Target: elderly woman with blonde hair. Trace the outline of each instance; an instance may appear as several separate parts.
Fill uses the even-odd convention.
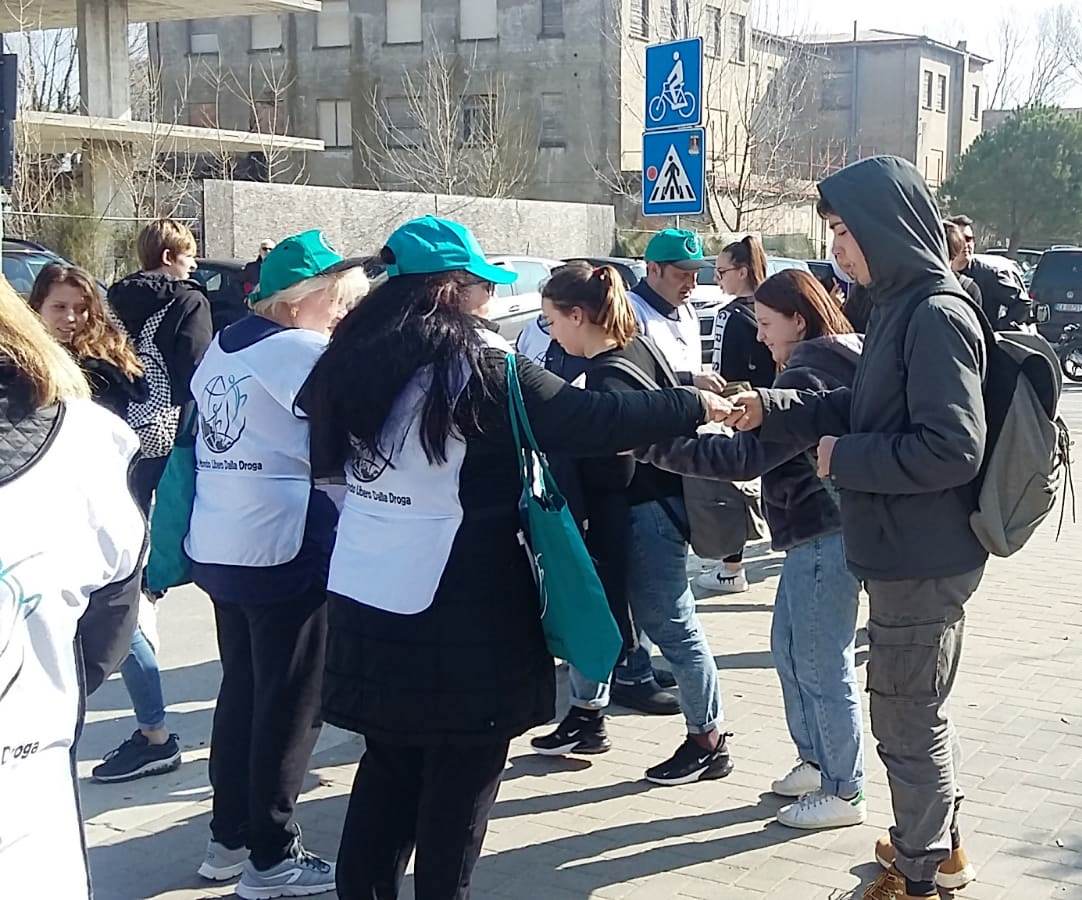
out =
[[[213,722],[209,773],[214,793],[211,838],[199,874],[213,881],[241,876],[236,895],[245,898],[305,896],[334,888],[334,865],[304,850],[292,814],[321,724],[320,705],[327,628],[326,585],[338,514],[332,499],[312,486],[308,419],[294,402],[338,321],[369,289],[363,270],[330,249],[320,231],[309,231],[281,241],[263,260],[259,287],[249,299],[255,314],[227,327],[214,339],[190,384],[197,407],[196,488],[186,550],[193,563],[193,580],[210,595],[214,605],[223,676]]]

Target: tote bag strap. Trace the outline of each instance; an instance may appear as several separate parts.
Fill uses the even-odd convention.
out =
[[[548,467],[532,430],[526,410],[518,375],[517,358],[513,352],[506,355],[506,365],[509,411],[512,431],[520,463],[520,474],[524,488],[533,491],[536,471],[540,469],[540,501],[547,504],[562,502],[562,496]]]

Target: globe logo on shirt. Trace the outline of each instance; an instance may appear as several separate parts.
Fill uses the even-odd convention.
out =
[[[230,450],[240,439],[246,427],[246,418],[242,412],[248,398],[240,386],[252,376],[237,378],[232,375],[212,377],[203,390],[200,403],[200,433],[206,446],[212,453],[221,454]]]
[[[351,472],[354,478],[363,483],[367,483],[377,480],[383,473],[389,464],[390,460],[368,445],[354,440],[353,445],[354,452],[350,462]]]

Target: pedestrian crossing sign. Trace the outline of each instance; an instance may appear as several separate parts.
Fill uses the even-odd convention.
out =
[[[700,127],[663,132],[648,132],[643,134],[643,215],[650,216],[698,215],[704,212],[705,156],[705,130]]]

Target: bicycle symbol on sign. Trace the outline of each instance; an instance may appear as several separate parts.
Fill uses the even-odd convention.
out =
[[[669,110],[678,113],[682,118],[689,119],[695,115],[695,96],[684,91],[684,66],[678,51],[673,53],[674,64],[662,86],[660,94],[651,99],[648,108],[650,119],[654,122],[661,122]]]

